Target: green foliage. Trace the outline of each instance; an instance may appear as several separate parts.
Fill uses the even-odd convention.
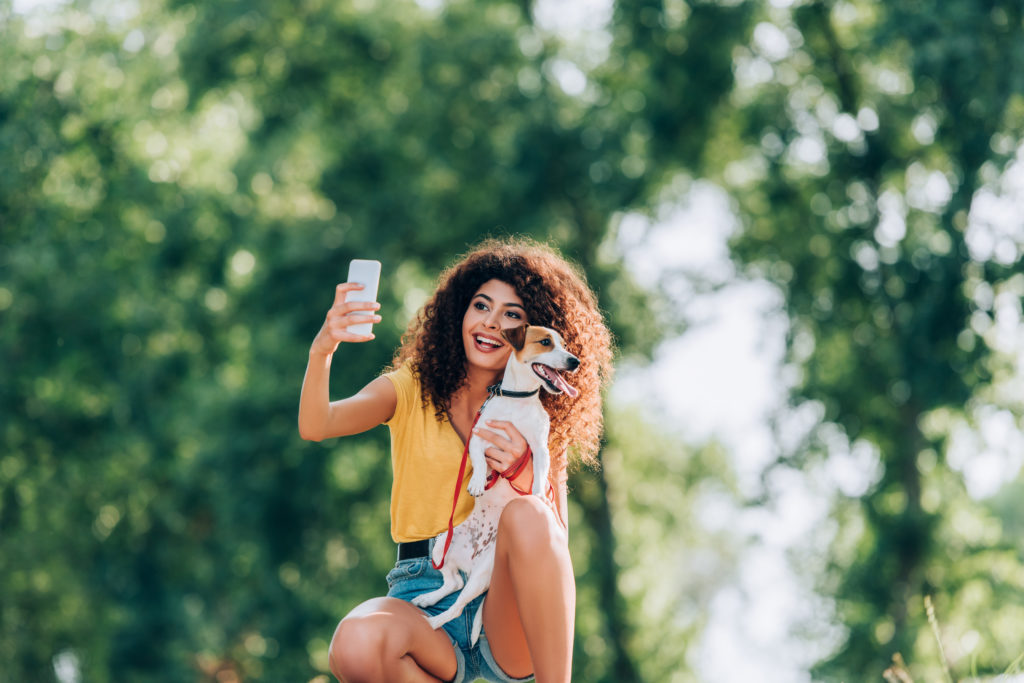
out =
[[[387,436],[383,429],[333,445],[301,442],[293,421],[306,352],[350,257],[374,255],[385,263],[377,343],[349,349],[335,363],[335,395],[352,392],[383,367],[442,266],[486,234],[527,234],[552,241],[584,265],[609,314],[623,353],[649,353],[666,318],[644,315],[660,305],[624,274],[608,235],[609,218],[646,194],[637,162],[646,154],[634,104],[621,103],[622,81],[604,84],[597,100],[566,96],[549,75],[559,45],[532,25],[523,5],[506,2],[453,2],[434,12],[413,3],[143,3],[124,7],[77,2],[25,16],[0,7],[0,217],[0,353],[6,379],[0,387],[0,659],[11,680],[54,680],[54,661],[75,658],[84,681],[308,680],[326,672],[326,646],[338,618],[361,599],[380,594],[394,549],[387,539]],[[622,635],[635,597],[611,615],[592,608],[579,636],[591,644],[604,637],[617,654],[608,667],[631,667],[644,639]],[[607,496],[583,494],[602,477],[594,472],[573,475],[585,502],[576,508],[580,539],[614,548]],[[581,578],[581,596],[616,590],[619,570],[612,564]],[[589,680],[610,680],[600,659],[579,658]],[[718,43],[706,58],[727,72],[727,50]],[[700,129],[693,130],[689,146],[700,148]]]
[[[972,202],[1011,162],[1024,122],[1024,46],[1020,8],[1004,1],[786,3],[622,0],[613,6],[607,57],[590,71],[583,92],[565,93],[554,74],[567,48],[534,24],[529,3],[455,0],[432,10],[413,2],[145,2],[123,6],[82,0],[22,14],[0,7],[0,411],[0,659],[10,680],[53,681],[54,657],[76,656],[84,681],[310,680],[325,673],[327,643],[337,619],[358,601],[379,593],[393,551],[387,540],[387,435],[383,429],[338,443],[310,444],[298,439],[294,416],[306,352],[348,259],[372,254],[385,263],[378,342],[345,350],[332,378],[336,396],[354,391],[384,366],[443,265],[485,235],[517,233],[549,240],[581,264],[598,293],[624,356],[645,356],[680,323],[663,298],[638,286],[621,266],[614,233],[624,211],[652,211],[679,176],[711,178],[731,192],[742,229],[731,246],[744,271],[781,287],[792,326],[789,361],[800,371],[793,402],[815,402],[850,443],[867,443],[880,460],[880,478],[862,497],[838,500],[829,573],[815,579],[834,600],[848,637],[814,672],[822,680],[859,680],[901,651],[912,664],[937,660],[921,597],[932,594],[946,632],[975,642],[969,663],[952,655],[956,673],[999,674],[1019,655],[1020,513],[1012,491],[984,504],[967,497],[961,477],[946,460],[952,431],[984,403],[1012,402],[996,389],[1016,372],[993,339],[993,298],[1024,297],[1019,245],[982,255],[968,245]],[[734,496],[724,456],[716,447],[687,448],[624,408],[610,411],[603,469],[572,474],[573,553],[579,576],[576,676],[582,680],[690,680],[688,649],[739,540],[703,531],[696,520],[705,503]],[[781,464],[799,467],[830,450],[827,436],[818,432]],[[663,565],[679,567],[686,580],[654,572]]]
[[[1012,271],[994,260],[973,258],[965,238],[972,199],[1009,158],[996,142],[1006,136],[1008,150],[1020,143],[1019,134],[1006,126],[1021,90],[1020,9],[1011,3],[844,3],[806,2],[788,11],[765,11],[751,47],[737,58],[748,80],[739,89],[742,104],[721,129],[725,140],[739,133],[746,146],[717,160],[721,181],[733,189],[744,229],[734,242],[734,256],[753,273],[782,287],[793,328],[790,360],[801,369],[793,400],[821,404],[825,421],[841,425],[849,442],[870,442],[880,458],[881,478],[861,499],[840,504],[836,515],[846,528],[839,533],[830,577],[820,577],[822,587],[834,594],[848,636],[840,649],[814,671],[824,680],[859,680],[865,671],[883,670],[892,651],[916,652],[924,618],[920,596],[936,591],[958,603],[968,582],[981,579],[980,566],[1007,541],[1003,534],[967,535],[971,542],[950,545],[950,519],[985,515],[935,454],[944,454],[949,431],[921,429],[929,416],[944,411],[964,412],[992,380],[990,347],[975,341],[970,317],[978,310],[973,294],[979,282],[998,283]],[[1009,655],[1016,634],[991,631],[982,660],[995,667]],[[812,438],[809,451],[793,454],[789,464],[800,465],[813,450],[828,454],[828,445]],[[780,34],[788,44],[781,48],[767,39]],[[980,601],[998,614],[998,599]],[[974,37],[981,31],[993,38],[981,44]]]

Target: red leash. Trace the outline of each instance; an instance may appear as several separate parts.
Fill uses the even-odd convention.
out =
[[[469,444],[472,437],[472,432],[481,415],[482,409],[478,412],[472,424],[469,435],[466,440],[458,475],[456,481],[452,511],[449,521],[447,534],[440,564],[434,562],[433,557],[431,558],[431,562],[434,568],[438,570],[442,568],[452,540],[454,515],[459,497],[468,459]]]

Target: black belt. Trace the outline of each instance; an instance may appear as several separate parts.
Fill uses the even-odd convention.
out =
[[[418,540],[420,541],[398,543],[398,560],[414,559],[429,556],[430,552],[430,539]]]

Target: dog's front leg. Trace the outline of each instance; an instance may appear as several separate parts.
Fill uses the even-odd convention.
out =
[[[533,455],[533,478],[532,493],[537,496],[543,497],[546,493],[546,489],[548,482],[548,477],[550,466],[550,455],[548,447],[548,441],[549,427],[546,429],[542,429],[540,434],[529,444]]]
[[[548,483],[548,475],[550,464],[550,458],[548,449],[546,445],[533,449],[533,480],[532,493],[537,496],[543,497],[546,493],[546,487]]]
[[[482,495],[486,488],[488,467],[484,451],[488,444],[480,437],[473,435],[469,445],[469,457],[473,468],[473,472],[469,483],[467,487],[468,492],[474,497],[478,497]]]

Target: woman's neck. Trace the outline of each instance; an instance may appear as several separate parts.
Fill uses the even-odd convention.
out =
[[[461,399],[475,405],[482,403],[485,399],[488,393],[488,388],[496,383],[500,382],[502,373],[467,366],[465,384],[457,393]]]

